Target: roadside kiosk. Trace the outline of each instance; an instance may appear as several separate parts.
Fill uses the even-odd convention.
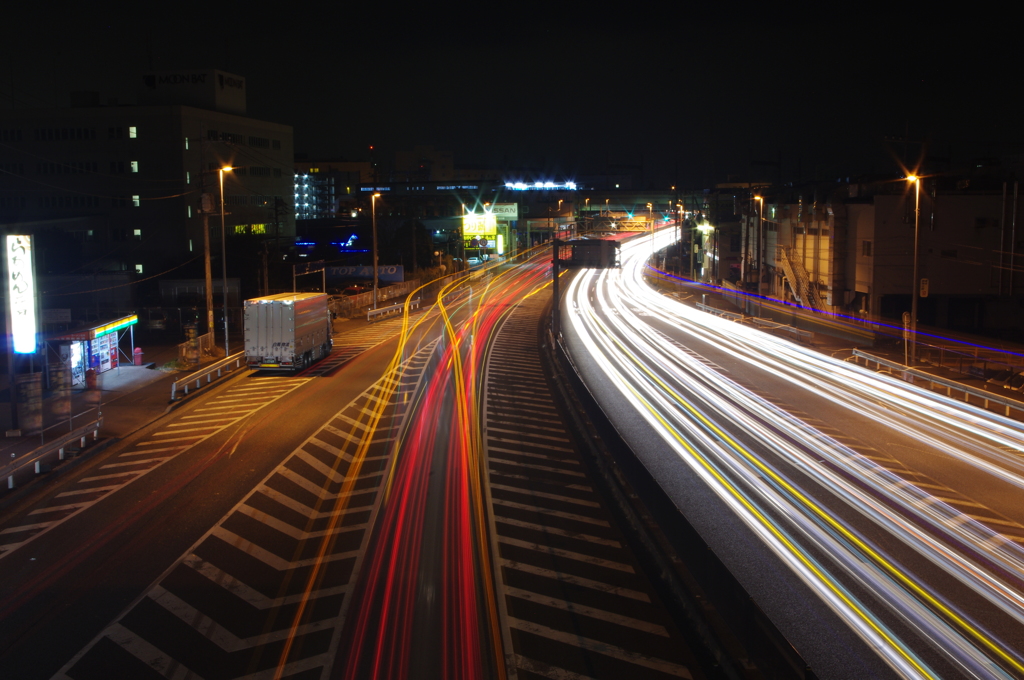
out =
[[[131,347],[134,347],[134,326],[138,321],[138,316],[134,314],[90,328],[67,332],[50,338],[48,342],[58,345],[62,363],[70,368],[72,386],[85,384],[85,371],[91,367],[97,374],[119,367],[119,353],[130,364],[134,358],[120,350],[120,340],[126,334],[131,334]]]

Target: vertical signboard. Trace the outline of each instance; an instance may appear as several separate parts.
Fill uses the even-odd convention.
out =
[[[8,277],[8,294],[11,324],[11,334],[15,353],[29,354],[35,353],[37,328],[36,317],[36,300],[31,239],[30,235],[6,235],[6,257]]]

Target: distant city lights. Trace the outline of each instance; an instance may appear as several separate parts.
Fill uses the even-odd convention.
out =
[[[578,188],[575,182],[556,183],[557,182],[537,182],[530,184],[522,182],[505,182],[505,188],[512,190],[556,190],[561,189],[574,191]]]

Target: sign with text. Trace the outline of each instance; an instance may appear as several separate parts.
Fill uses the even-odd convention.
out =
[[[518,203],[495,203],[490,212],[497,217],[505,219],[514,220],[518,220]]]
[[[466,236],[484,236],[492,239],[497,234],[497,223],[494,213],[488,213],[480,214],[470,213],[463,216],[463,234]]]
[[[364,279],[368,280],[373,278],[373,266],[330,266],[326,268],[326,276],[331,279]],[[399,283],[404,281],[404,267],[400,265],[378,265],[378,279],[382,282],[388,282]]]
[[[31,235],[6,235],[6,256],[8,280],[8,294],[14,352],[19,353],[35,353],[37,328],[36,317],[36,295],[34,278]]]

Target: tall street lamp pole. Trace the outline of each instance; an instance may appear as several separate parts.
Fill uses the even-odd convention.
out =
[[[764,254],[763,231],[763,196],[755,196],[754,198],[758,203],[759,207],[758,216],[757,258],[757,290],[759,297],[762,293],[763,268]]]
[[[224,341],[225,357],[229,356],[228,319],[228,295],[226,261],[226,241],[225,218],[224,191],[224,173],[234,170],[231,166],[219,168],[221,220],[222,260],[223,315],[224,317]]]
[[[913,276],[911,308],[911,341],[910,366],[915,365],[916,359],[918,300],[920,292],[919,269],[919,224],[920,206],[919,208],[921,179],[917,176],[911,175],[906,178],[915,185],[915,210],[914,233],[913,266]]]
[[[378,305],[378,247],[377,228],[375,208],[376,199],[380,197],[380,193],[374,193],[371,197],[372,227],[373,263],[373,305],[375,310]]]
[[[763,301],[762,297],[763,293],[762,286],[764,275],[763,218],[763,196],[755,196],[754,198],[758,203],[759,207],[758,216],[757,257],[757,292],[759,309],[761,309],[763,315]]]

